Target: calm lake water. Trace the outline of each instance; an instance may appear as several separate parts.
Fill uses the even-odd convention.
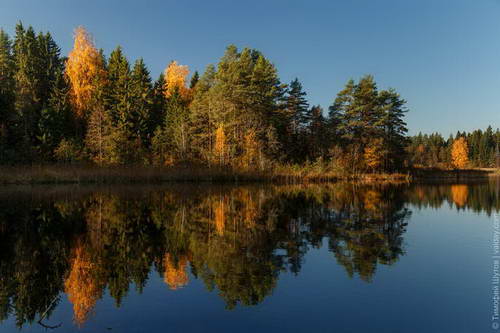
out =
[[[500,180],[494,179],[482,183],[464,184],[363,185],[348,183],[300,186],[247,185],[243,186],[200,185],[85,187],[0,188],[0,332],[170,332],[468,332],[493,332],[494,301],[494,227],[499,222],[500,200]]]

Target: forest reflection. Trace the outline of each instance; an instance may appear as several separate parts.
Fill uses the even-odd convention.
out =
[[[393,265],[405,254],[403,238],[412,209],[449,205],[459,210],[468,209],[489,214],[500,210],[498,184],[412,185],[367,185],[348,183],[282,186],[259,185],[235,187],[225,186],[188,186],[135,188],[74,188],[4,191],[0,193],[0,322],[12,315],[19,327],[50,317],[65,293],[73,308],[75,325],[81,326],[93,313],[96,304],[106,290],[119,306],[124,300],[131,286],[142,292],[153,270],[162,276],[166,289],[175,290],[188,286],[190,278],[202,280],[209,291],[216,291],[230,309],[238,305],[257,305],[275,289],[279,275],[285,272],[300,273],[304,257],[308,250],[326,244],[336,263],[342,266],[348,275],[369,282],[374,278],[378,265]]]

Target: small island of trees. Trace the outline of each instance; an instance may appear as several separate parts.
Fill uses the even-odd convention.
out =
[[[19,22],[13,39],[0,29],[0,165],[35,165],[60,164],[106,166],[138,166],[180,168],[193,167],[224,170],[292,173],[304,169],[339,175],[350,175],[406,172],[414,167],[465,168],[492,168],[497,163],[500,132],[490,127],[470,133],[460,133],[446,140],[439,134],[409,136],[404,117],[408,109],[405,101],[395,89],[379,89],[373,76],[367,75],[347,82],[326,112],[319,106],[309,106],[304,89],[297,78],[286,85],[279,79],[275,65],[257,50],[229,45],[217,65],[208,65],[201,75],[196,71],[191,75],[187,67],[172,60],[155,82],[141,58],[131,64],[119,46],[107,57],[102,50],[97,49],[90,34],[81,26],[75,30],[73,50],[65,58],[50,33],[36,33],[31,26],[26,28]]]

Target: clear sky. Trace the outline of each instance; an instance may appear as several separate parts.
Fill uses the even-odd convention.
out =
[[[82,0],[78,1],[60,0],[0,0],[0,26],[12,35],[16,22],[20,20],[26,25],[32,25],[36,31],[50,31],[66,56],[72,45],[72,30],[82,24],[92,33],[99,48],[103,48],[107,54],[117,45],[121,45],[130,61],[143,57],[155,79],[172,59],[202,72],[208,63],[216,63],[228,44],[259,49],[277,65],[281,79],[286,83],[297,76],[302,82],[311,104],[320,104],[326,109],[348,79],[372,73],[381,88],[395,87],[407,101],[410,111],[407,117],[410,133],[439,131],[446,135],[457,130],[471,130],[488,126],[500,127],[500,0],[342,0],[302,1],[284,0],[222,1]]]

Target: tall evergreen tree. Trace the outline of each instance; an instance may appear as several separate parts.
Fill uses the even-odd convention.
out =
[[[341,136],[345,149],[349,156],[349,167],[353,171],[363,165],[363,155],[371,170],[393,170],[402,166],[407,129],[403,118],[406,111],[404,100],[392,89],[379,91],[372,76],[365,76],[356,84],[353,80],[349,80],[345,87],[337,96],[333,104],[329,109],[331,125],[337,127],[335,133]],[[383,154],[383,156],[374,156],[378,154]]]
[[[62,141],[75,143],[77,141],[74,116],[71,108],[69,91],[69,87],[62,71],[55,73],[54,81],[51,88],[49,97],[45,107],[42,109],[38,125],[39,132],[38,139],[40,143],[38,151],[44,160],[53,160],[55,156],[53,152],[58,148]],[[76,158],[74,155],[71,159]]]
[[[314,160],[321,157],[326,157],[328,148],[328,138],[327,121],[323,115],[323,109],[318,105],[311,108],[308,113],[308,117],[309,121],[307,129],[307,141],[306,139],[307,149],[305,153],[309,159]]]
[[[311,115],[309,112],[309,105],[305,97],[306,95],[298,78],[295,78],[289,85],[286,90],[286,94],[284,98],[284,104],[282,108],[282,116],[277,125],[278,132],[283,145],[283,149],[288,160],[299,161],[304,159],[307,155],[306,148],[307,150],[305,137],[306,133],[306,126],[311,119]]]
[[[195,157],[200,160],[206,162],[212,160],[212,149],[215,142],[213,142],[216,125],[214,121],[213,108],[210,107],[211,101],[210,93],[215,81],[215,77],[216,71],[214,65],[208,65],[205,71],[199,80],[194,91],[193,101],[190,105],[190,123],[189,130]]]
[[[130,92],[132,115],[132,121],[133,127],[132,131],[140,141],[143,147],[149,146],[150,137],[154,130],[154,122],[152,121],[153,105],[153,88],[149,72],[142,58],[135,62],[131,75]]]
[[[380,119],[377,122],[382,132],[382,137],[387,153],[383,160],[383,169],[392,171],[402,166],[405,158],[405,148],[408,142],[406,137],[408,130],[404,120],[404,116],[407,111],[405,106],[406,102],[394,89],[380,91],[379,96]]]
[[[48,104],[55,78],[56,73],[61,72],[62,68],[62,61],[59,55],[59,49],[49,34],[45,35],[41,33],[37,37],[32,27],[25,30],[20,22],[16,27],[16,35],[14,43],[15,76],[16,86],[15,107],[20,131],[18,133],[21,144],[25,147],[21,150],[26,153],[25,159],[33,160],[36,156],[36,151],[39,150],[39,139],[42,135],[39,131],[39,124],[42,109]]]
[[[287,90],[286,103],[286,110],[291,128],[291,133],[298,134],[300,130],[306,126],[310,119],[309,109],[309,105],[305,97],[307,93],[303,91],[302,85],[296,77],[290,84]]]
[[[199,75],[198,71],[195,71],[191,79],[189,88],[192,89],[195,87],[199,80]]]
[[[150,117],[151,123],[152,128],[156,130],[157,127],[161,125],[163,120],[165,116],[166,108],[166,101],[164,88],[165,86],[165,80],[164,75],[162,72],[155,82],[154,81],[152,93],[153,107],[152,113]]]
[[[167,104],[167,112],[161,125],[156,129],[155,134],[152,140],[152,146],[155,162],[161,164],[170,165],[179,162],[187,161],[190,156],[189,117],[189,110],[185,100],[180,91],[175,90],[169,98]]]
[[[119,45],[111,52],[107,67],[108,72],[109,88],[107,103],[112,113],[111,115],[114,121],[122,123],[125,126],[130,126],[129,122],[131,117],[131,108],[130,87],[131,77],[130,66],[128,61],[123,53],[122,49]]]
[[[245,153],[244,138],[251,132],[257,141],[259,164],[265,163],[265,159],[276,156],[278,146],[276,138],[275,121],[278,115],[277,103],[282,94],[281,85],[277,76],[276,69],[260,52],[254,50],[246,49],[239,53],[236,47],[231,44],[220,61],[215,75],[214,84],[209,91],[205,106],[212,116],[210,120],[212,133],[206,133],[206,136],[215,135],[215,130],[223,124],[229,161],[233,164],[238,164],[238,157]]]
[[[13,153],[11,146],[12,142],[11,135],[14,117],[14,98],[15,94],[14,89],[15,85],[14,76],[14,62],[12,52],[12,46],[11,41],[7,33],[0,29],[0,163],[5,162],[10,159],[9,152]]]

